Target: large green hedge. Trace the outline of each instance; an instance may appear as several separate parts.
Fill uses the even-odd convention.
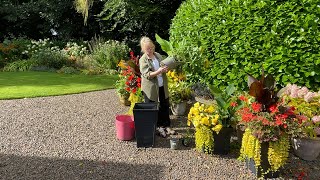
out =
[[[320,84],[320,4],[319,0],[213,0],[187,0],[179,8],[170,28],[170,41],[176,46],[176,53],[186,61],[186,70],[192,74],[191,79],[195,81],[201,80],[215,85],[221,88],[226,86],[229,83],[233,83],[242,89],[246,89],[246,72],[258,77],[261,73],[262,65],[266,72],[274,75],[278,83],[282,86],[288,83],[295,83],[300,85],[304,85],[313,90],[319,90]]]

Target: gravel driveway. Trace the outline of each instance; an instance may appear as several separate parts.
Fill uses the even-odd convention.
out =
[[[130,141],[126,142],[117,140],[115,134],[115,115],[125,113],[129,108],[121,105],[114,90],[106,90],[79,94],[50,97],[0,101],[0,179],[124,179],[141,179],[145,180],[160,179],[255,179],[246,169],[243,162],[238,161],[236,152],[226,156],[211,156],[196,152],[192,147],[184,147],[178,150],[170,150],[169,139],[157,137],[155,148],[136,148],[136,141]],[[302,161],[291,155],[290,162],[282,176],[287,179],[292,179],[301,171],[308,173],[309,179],[319,179],[319,160],[312,162]],[[172,117],[174,128],[178,131],[183,129],[181,125],[185,118]]]

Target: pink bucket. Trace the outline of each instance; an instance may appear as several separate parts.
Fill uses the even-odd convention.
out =
[[[116,118],[116,134],[118,139],[121,140],[132,140],[134,137],[135,132],[133,116],[125,115],[117,115]]]

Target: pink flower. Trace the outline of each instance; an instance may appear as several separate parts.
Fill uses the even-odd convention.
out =
[[[304,100],[307,102],[313,101],[312,100],[313,98],[316,94],[317,93],[309,92],[304,96]]]
[[[293,84],[290,89],[290,96],[293,98],[297,98],[298,97],[298,93],[299,87],[295,84]]]
[[[320,116],[314,116],[312,119],[313,122],[316,123],[320,122]]]
[[[307,87],[302,87],[302,88],[298,90],[298,96],[299,98],[303,98],[309,91]]]

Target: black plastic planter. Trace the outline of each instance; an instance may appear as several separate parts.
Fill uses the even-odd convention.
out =
[[[158,107],[158,103],[136,103],[133,109],[134,120],[135,128],[135,135],[137,143],[137,147],[153,147],[154,143],[155,133],[158,117],[158,111],[159,111]]]
[[[254,160],[252,159],[246,159],[246,165],[249,170],[259,178],[262,177],[264,177],[264,179],[271,178],[275,178],[279,177],[280,173],[279,171],[274,172],[272,171],[271,171],[267,173],[265,172],[271,167],[268,161],[268,151],[269,143],[264,142],[264,143],[261,144],[261,155],[260,153],[261,159],[261,167],[258,167],[258,169],[256,169]]]
[[[233,128],[222,128],[218,134],[215,133],[215,131],[213,135],[214,139],[214,148],[213,153],[216,154],[225,155],[229,153],[230,151],[230,141],[231,135],[233,131]]]

